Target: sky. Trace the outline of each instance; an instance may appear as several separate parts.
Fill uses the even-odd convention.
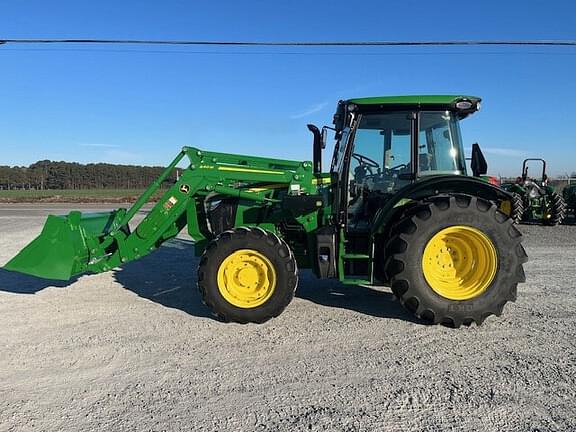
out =
[[[305,124],[330,125],[338,100],[356,97],[413,94],[463,94],[481,96],[482,110],[462,122],[462,131],[466,149],[476,142],[482,146],[492,175],[519,175],[524,157],[546,157],[552,176],[576,172],[576,134],[572,123],[576,117],[576,47],[464,47],[250,48],[127,46],[0,45],[0,165],[26,165],[42,159],[156,165],[167,165],[183,145],[217,151],[304,160],[311,160],[312,138]],[[459,2],[405,0],[397,2],[373,1],[352,2],[336,1],[197,1],[101,0],[95,2],[28,0],[0,0],[0,38],[101,38],[285,41],[520,39],[576,39],[576,3],[572,1],[481,1]]]

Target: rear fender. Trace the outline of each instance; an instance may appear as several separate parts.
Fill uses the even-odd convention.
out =
[[[455,175],[438,175],[422,179],[399,190],[397,194],[380,209],[376,215],[372,230],[372,235],[381,234],[385,232],[391,224],[395,222],[399,216],[405,209],[405,207],[414,203],[436,195],[460,193],[479,197],[489,201],[496,202],[512,199],[512,195],[500,188],[474,177],[461,176]]]

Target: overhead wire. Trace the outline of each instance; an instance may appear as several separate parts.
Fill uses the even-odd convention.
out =
[[[574,55],[569,52],[547,51],[473,51],[442,51],[426,52],[422,51],[366,52],[315,52],[293,51],[240,51],[176,50],[130,49],[100,48],[41,48],[12,47],[4,49],[0,52],[66,52],[97,53],[162,54],[206,55],[223,56],[317,56],[325,57],[336,56],[340,57],[345,56],[360,57],[364,56],[371,57],[406,56],[425,56],[430,55],[434,56],[443,55],[471,55],[475,56],[479,54],[485,55],[502,56],[516,55],[569,56]]]
[[[219,46],[252,46],[313,47],[337,47],[378,46],[576,46],[576,40],[463,40],[431,41],[217,41],[195,40],[159,40],[137,39],[94,39],[60,38],[50,39],[46,38],[18,39],[10,39],[0,39],[0,44],[98,44],[163,45]]]

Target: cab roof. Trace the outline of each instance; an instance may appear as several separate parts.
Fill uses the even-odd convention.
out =
[[[475,112],[480,108],[480,104],[481,98],[475,96],[455,95],[411,95],[407,96],[387,96],[377,97],[355,98],[340,102],[339,107],[347,106],[348,111],[373,112],[386,111],[409,110],[446,110],[455,112],[460,120]]]
[[[480,98],[475,96],[459,95],[408,95],[406,96],[387,96],[375,97],[355,98],[347,100],[346,102],[358,105],[405,105],[419,107],[425,107],[431,105],[436,106],[440,105],[453,106],[459,101],[468,100],[475,104],[480,102]]]

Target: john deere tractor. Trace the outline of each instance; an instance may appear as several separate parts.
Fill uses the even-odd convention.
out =
[[[526,221],[537,222],[542,224],[551,226],[559,224],[565,219],[566,213],[566,204],[564,198],[548,185],[548,178],[546,172],[546,160],[538,158],[530,158],[523,161],[522,176],[517,179],[515,183],[505,183],[500,186],[509,192],[513,195],[511,211],[512,217],[515,222]],[[539,162],[542,166],[541,179],[533,179],[528,176],[529,162]]]
[[[568,184],[562,191],[562,195],[564,200],[566,204],[566,210],[567,216],[571,216],[573,219],[576,215],[576,184]]]
[[[512,195],[476,177],[486,173],[486,164],[477,145],[472,153],[473,176],[467,176],[459,122],[479,109],[480,98],[467,96],[405,96],[364,98],[339,101],[332,127],[307,126],[313,134],[313,161],[296,161],[218,153],[185,146],[164,172],[129,210],[121,209],[105,213],[85,214],[75,211],[63,216],[49,216],[41,234],[4,267],[8,269],[46,278],[66,280],[78,274],[106,272],[151,253],[186,228],[201,258],[197,273],[198,288],[206,305],[223,321],[261,323],[280,314],[291,301],[298,285],[298,268],[311,268],[318,278],[334,278],[347,285],[389,285],[401,304],[416,316],[428,322],[456,327],[483,322],[489,315],[500,315],[505,304],[516,299],[517,284],[524,281],[523,264],[528,259],[521,244],[522,236],[499,206],[512,200]],[[184,157],[188,167],[138,225],[131,228],[130,221]],[[335,148],[329,172],[323,172],[321,163],[329,129],[335,133]]]

